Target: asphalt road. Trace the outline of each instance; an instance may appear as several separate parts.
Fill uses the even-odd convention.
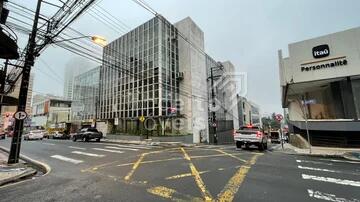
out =
[[[163,149],[155,147],[138,145],[126,145],[89,142],[73,142],[64,140],[23,141],[22,148],[22,153],[32,158],[47,163],[53,169],[49,175],[6,186],[0,188],[0,201],[163,201],[179,200],[192,201],[216,200],[221,201],[324,201],[360,202],[360,163],[345,161],[341,159],[328,159],[285,154],[280,150],[278,145],[269,151],[261,152],[255,149],[245,150],[235,150],[233,146],[201,146],[193,148],[175,148]],[[2,139],[0,145],[8,147],[11,141]]]

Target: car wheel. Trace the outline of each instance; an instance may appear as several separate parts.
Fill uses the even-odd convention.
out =
[[[236,148],[241,149],[242,145],[243,144],[239,141],[236,141]]]
[[[258,149],[261,151],[265,150],[264,149],[264,145],[265,144],[261,143],[258,145]]]
[[[75,138],[73,138],[73,142],[76,142],[78,140]]]

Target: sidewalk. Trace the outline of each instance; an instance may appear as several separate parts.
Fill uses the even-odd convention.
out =
[[[360,161],[360,149],[358,148],[342,148],[326,147],[322,147],[312,146],[311,149],[311,155],[310,153],[310,149],[301,149],[294,146],[290,144],[284,144],[284,148],[285,152],[298,154],[307,155],[317,156],[332,157],[337,157],[349,159],[349,160]]]
[[[11,165],[7,165],[8,155],[9,154],[0,150],[0,186],[11,182],[15,182],[23,178],[28,177],[35,175],[37,171],[34,169],[30,167],[26,166],[24,162],[21,162],[17,164]]]

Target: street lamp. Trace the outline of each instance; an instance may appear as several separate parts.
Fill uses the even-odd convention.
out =
[[[84,36],[78,37],[67,39],[65,39],[57,41],[53,41],[52,43],[58,43],[70,41],[75,40],[86,38],[90,39],[91,41],[100,46],[102,46],[102,47],[107,45],[107,41],[106,38],[103,37],[98,35],[95,35],[91,36]]]

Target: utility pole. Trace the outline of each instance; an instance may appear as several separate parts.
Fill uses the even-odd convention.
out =
[[[212,105],[213,109],[212,114],[212,124],[214,135],[213,133],[214,140],[214,144],[217,144],[218,140],[217,139],[217,133],[216,116],[215,109],[216,105],[215,100],[214,83],[213,70],[212,66],[210,69],[211,88]]]
[[[1,81],[0,79],[1,84],[0,85],[1,85],[0,92],[1,96],[0,105],[0,115],[1,117],[2,110],[2,106],[4,93],[6,80],[7,70],[8,63],[8,59],[7,59],[4,64],[4,68],[3,68],[1,76]]]
[[[22,77],[19,95],[19,98],[17,112],[25,112],[27,99],[28,88],[31,68],[34,65],[34,61],[37,54],[35,51],[36,45],[36,40],[38,21],[40,13],[41,4],[42,0],[38,0],[34,18],[34,20],[31,34],[29,38],[28,45],[26,52],[23,70],[22,71]],[[23,129],[24,123],[24,119],[15,119],[15,128],[14,135],[12,138],[11,146],[9,155],[8,164],[13,164],[19,162],[19,156],[21,144],[21,140]]]

